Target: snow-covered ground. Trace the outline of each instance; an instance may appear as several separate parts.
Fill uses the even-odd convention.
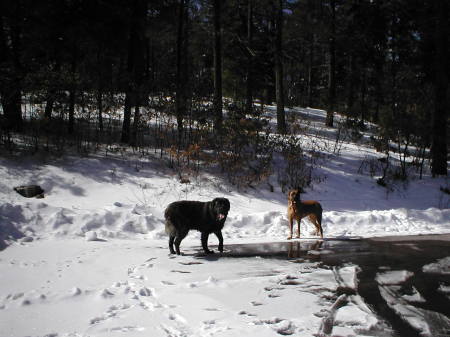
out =
[[[92,156],[86,158],[70,157],[51,161],[44,158],[0,158],[0,245],[8,245],[0,254],[0,336],[235,336],[241,334],[264,336],[290,335],[307,336],[331,333],[325,322],[333,319],[332,335],[354,335],[371,330],[382,331],[386,326],[358,295],[347,296],[342,306],[336,292],[339,287],[356,288],[358,267],[353,265],[330,269],[313,262],[295,263],[288,260],[262,259],[257,256],[239,259],[198,256],[200,233],[191,232],[180,246],[185,256],[168,255],[167,237],[164,231],[163,211],[170,202],[183,199],[207,201],[219,196],[230,199],[231,209],[223,231],[225,247],[234,243],[281,242],[287,238],[286,196],[277,186],[272,193],[267,186],[240,192],[214,176],[204,175],[192,178],[190,184],[181,184],[176,176],[159,159]],[[450,184],[445,178],[414,180],[389,192],[368,176],[357,173],[363,159],[380,156],[368,147],[344,143],[338,156],[329,155],[316,170],[322,181],[306,191],[302,198],[320,200],[324,210],[323,226],[325,238],[347,238],[450,233],[450,199],[439,189]],[[397,284],[408,278],[408,271],[391,271],[378,274],[380,290],[390,304],[393,278]],[[44,199],[27,199],[16,193],[12,187],[38,183],[45,191]],[[318,110],[297,111],[315,118],[311,127],[323,128],[324,113]],[[316,242],[312,224],[305,222],[302,226],[302,240]],[[450,261],[445,259],[425,268],[438,268],[448,273]],[[442,285],[442,292],[448,296],[448,285]],[[416,319],[412,324],[427,332]],[[210,237],[210,245],[216,244],[216,237]]]

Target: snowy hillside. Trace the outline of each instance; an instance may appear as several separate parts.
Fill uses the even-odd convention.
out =
[[[84,158],[70,156],[54,160],[41,157],[0,158],[0,248],[6,248],[0,254],[0,324],[3,336],[233,336],[243,333],[265,336],[293,334],[310,337],[321,329],[322,319],[332,304],[326,298],[346,279],[356,278],[357,267],[353,266],[338,270],[325,270],[314,264],[295,265],[286,261],[260,263],[257,258],[250,258],[237,265],[233,260],[209,259],[199,261],[191,257],[200,247],[200,233],[190,232],[182,244],[182,250],[188,255],[179,257],[168,256],[167,239],[164,229],[163,211],[170,202],[183,199],[207,201],[219,196],[230,199],[231,209],[223,231],[225,246],[236,243],[269,242],[285,241],[288,234],[286,193],[272,180],[273,192],[266,184],[240,191],[217,177],[205,174],[192,178],[190,184],[182,184],[174,173],[160,159],[92,155]],[[421,234],[450,233],[450,197],[439,189],[450,185],[446,178],[433,179],[426,174],[422,180],[414,178],[405,185],[398,183],[390,190],[376,184],[376,177],[358,173],[362,160],[381,157],[376,151],[366,145],[343,142],[338,155],[327,154],[315,170],[318,179],[302,198],[319,200],[324,209],[323,226],[325,239]],[[345,333],[383,325],[356,295],[339,317],[349,325],[340,332]],[[311,109],[294,109],[290,112],[307,116],[309,133],[304,135],[305,146],[313,140],[328,148],[333,146],[335,130],[324,128],[325,112]],[[21,197],[12,187],[28,184],[38,184],[45,190],[45,198],[39,199]],[[302,225],[302,238],[315,240],[312,224],[306,221]],[[298,282],[299,273],[309,268],[309,273]],[[209,237],[211,247],[217,243],[215,237]],[[336,279],[336,272],[345,276]],[[289,286],[297,283],[299,289]],[[298,311],[299,302],[304,310]]]
[[[0,199],[2,234],[11,234],[11,239],[31,240],[36,238],[69,237],[83,237],[87,231],[95,231],[102,238],[130,238],[165,239],[162,213],[165,207],[172,201],[186,199],[208,201],[219,195],[229,198],[232,206],[225,229],[226,238],[230,240],[284,240],[287,234],[286,197],[274,181],[275,190],[271,193],[265,184],[256,189],[238,190],[216,177],[204,175],[193,178],[190,184],[182,184],[174,173],[159,159],[128,157],[116,157],[94,156],[86,158],[67,157],[53,161],[33,158],[0,159]],[[319,200],[324,208],[324,230],[326,237],[356,236],[365,237],[392,235],[443,233],[450,232],[450,197],[439,189],[449,184],[446,178],[432,179],[427,175],[421,180],[415,178],[407,184],[397,183],[389,190],[376,184],[374,177],[357,173],[363,160],[382,156],[369,147],[350,143],[342,143],[339,155],[329,155],[321,161],[313,173],[321,179],[308,189],[301,198]],[[326,129],[323,124],[325,116],[323,111],[303,109],[295,112],[309,117],[308,128],[312,135],[304,135],[304,141],[306,145],[312,140],[323,142],[323,148],[332,148],[334,140],[332,134],[327,138],[315,138],[318,132],[325,134]],[[12,187],[38,183],[45,191],[45,199],[27,199],[16,193]]]

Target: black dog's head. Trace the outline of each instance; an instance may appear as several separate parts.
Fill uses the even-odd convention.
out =
[[[216,216],[217,221],[225,221],[230,208],[230,203],[228,199],[224,198],[216,198],[212,200],[212,207]]]

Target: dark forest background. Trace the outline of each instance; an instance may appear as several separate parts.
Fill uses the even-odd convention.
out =
[[[282,152],[301,151],[289,136],[296,131],[285,109],[296,105],[327,110],[327,126],[338,128],[334,114],[338,112],[346,117],[345,126],[356,132],[364,130],[371,121],[379,126],[373,144],[388,157],[391,144],[396,144],[401,158],[414,148],[417,158],[428,161],[433,175],[447,175],[448,132],[449,22],[449,3],[445,0],[159,0],[1,0],[0,11],[0,147],[12,150],[20,146],[36,151],[41,149],[61,151],[72,145],[80,151],[88,151],[100,144],[107,145],[111,152],[127,145],[141,152],[158,150],[173,157],[175,163],[196,163],[197,167],[210,156],[219,161],[223,168],[240,170],[244,156],[253,171],[263,174],[273,150],[269,134],[276,132],[283,138]],[[276,103],[277,124],[272,131],[262,116],[263,105]]]

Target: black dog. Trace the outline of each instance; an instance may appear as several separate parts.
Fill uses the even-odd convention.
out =
[[[206,254],[210,254],[214,252],[209,250],[207,241],[210,233],[214,233],[219,240],[219,251],[223,253],[223,241],[222,230],[230,208],[229,200],[225,198],[216,198],[209,202],[191,201],[179,201],[169,204],[165,211],[166,227],[166,233],[170,235],[169,242],[170,253],[175,254],[173,244],[175,244],[176,254],[180,254],[180,243],[192,228],[201,232],[201,241],[203,249]]]

